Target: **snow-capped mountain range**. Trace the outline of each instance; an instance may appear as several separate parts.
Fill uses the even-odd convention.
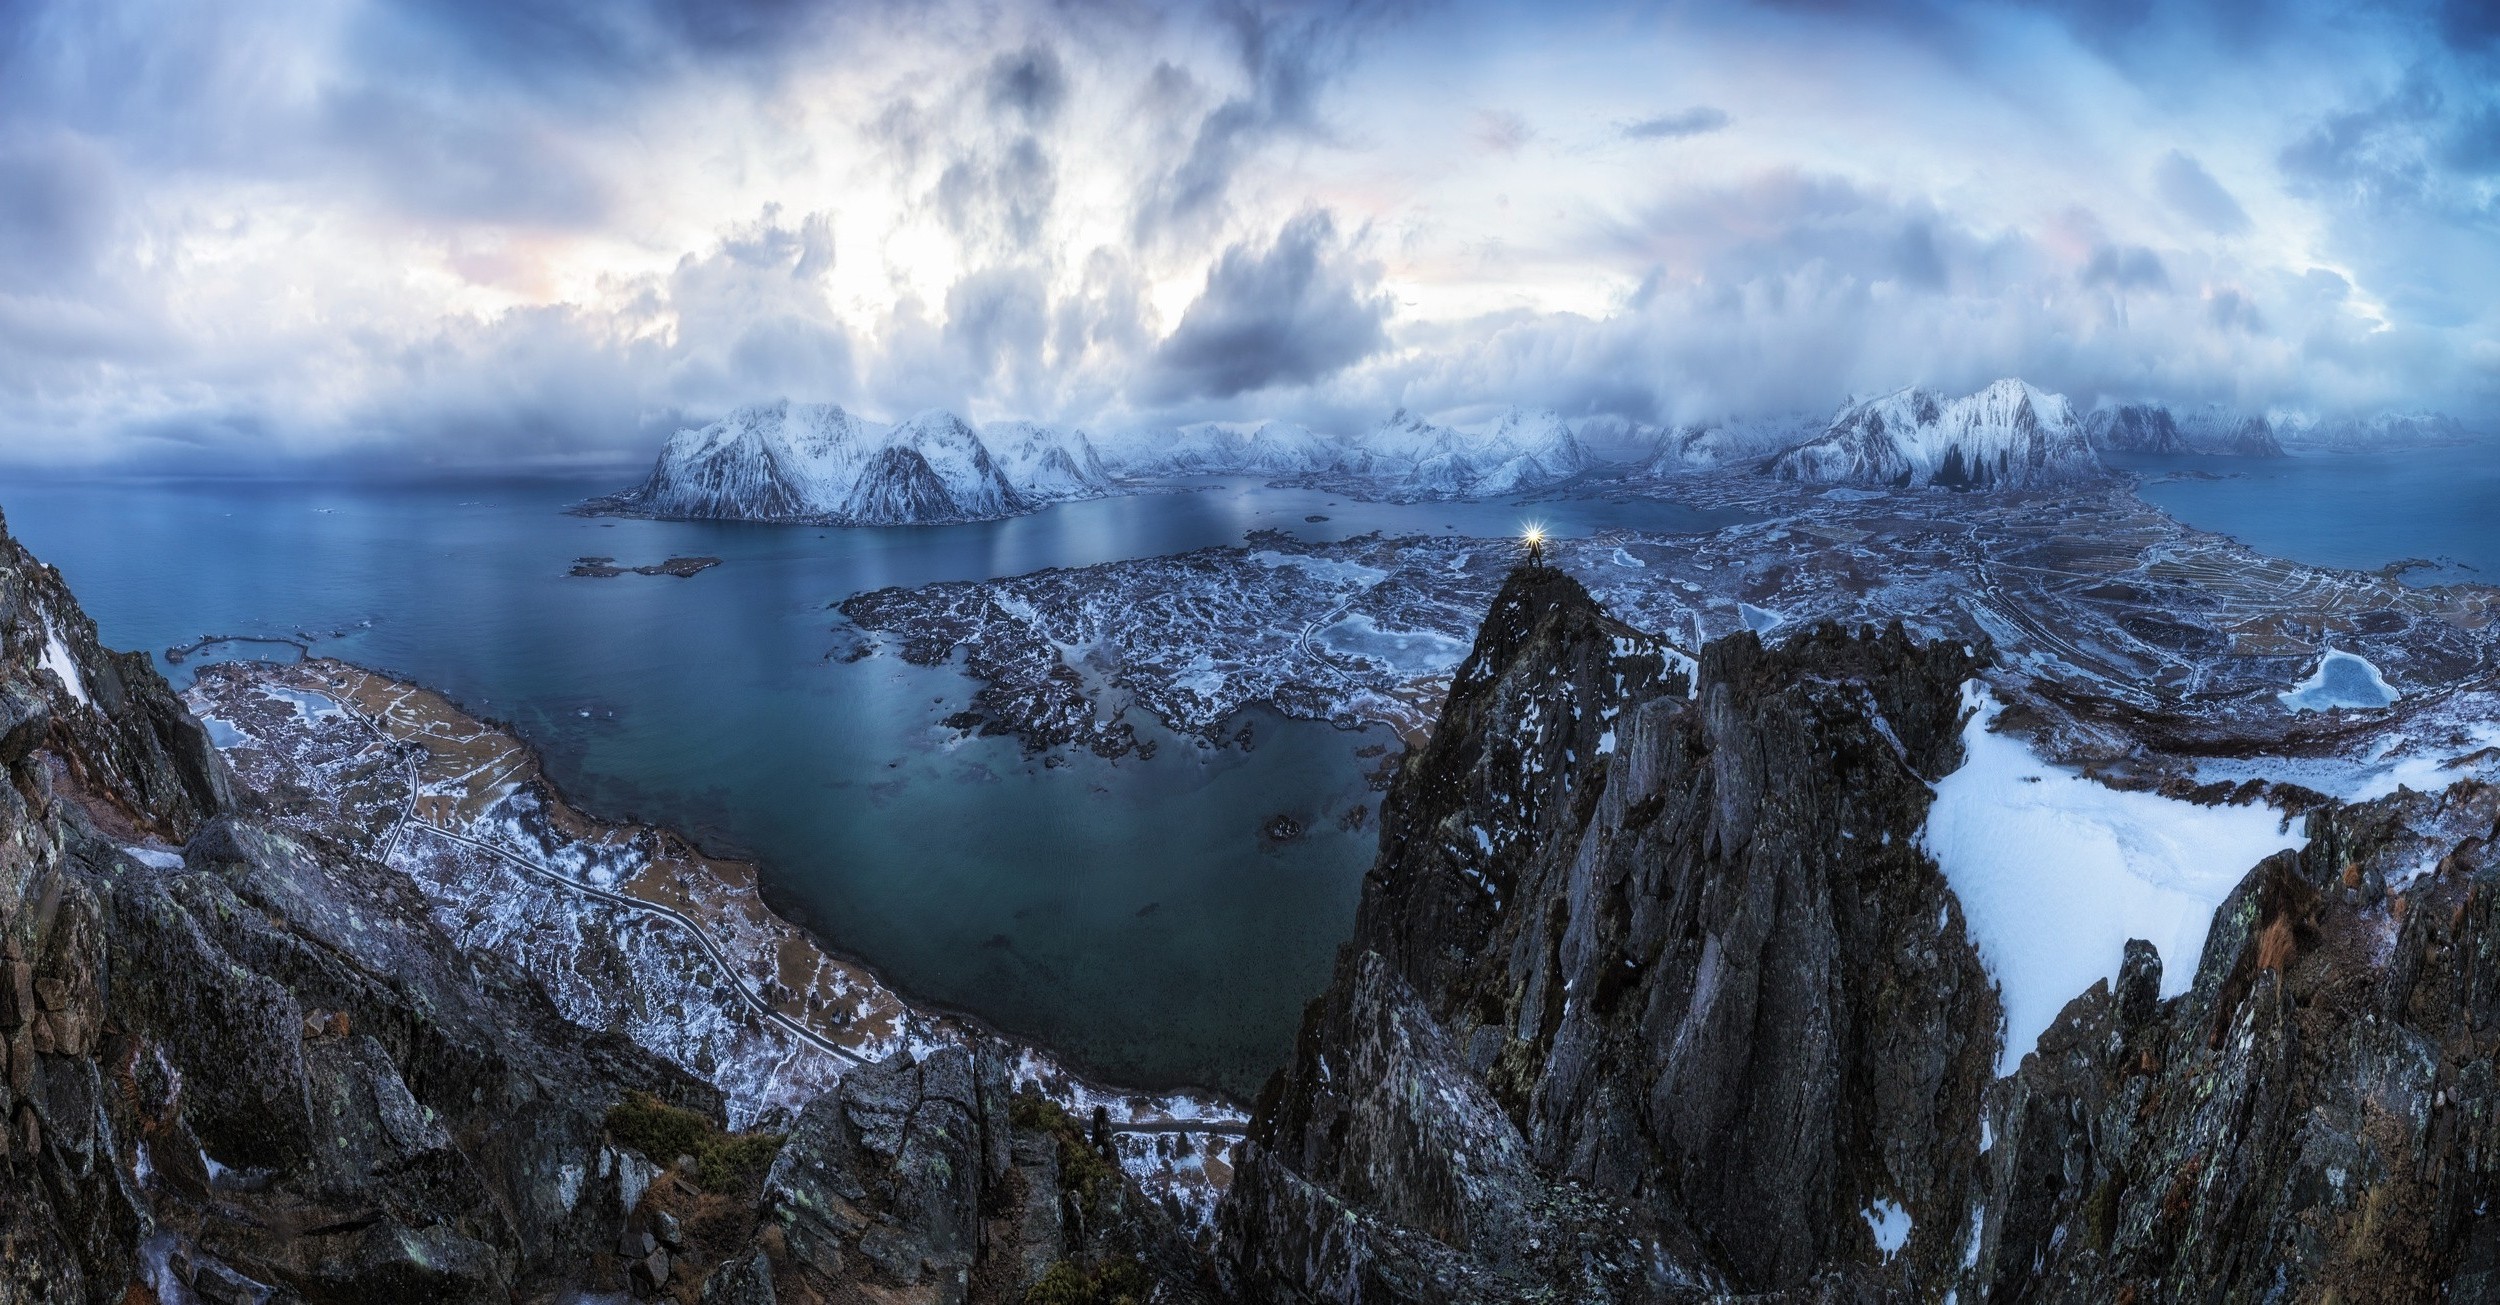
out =
[[[2285,456],[2266,415],[2239,412],[2216,405],[2175,410],[2159,403],[2105,404],[2085,417],[2085,427],[2096,451],[2172,454],[2220,454],[2269,457]]]
[[[1801,415],[1718,419],[1659,429],[1601,416],[1573,422],[1550,410],[1514,408],[1481,425],[1444,425],[1403,407],[1351,438],[1275,420],[1253,427],[1210,422],[1099,438],[1072,427],[1029,421],[998,422],[977,429],[952,413],[933,409],[885,426],[829,404],[760,403],[670,438],[643,484],[583,506],[588,513],[857,525],[959,522],[1000,518],[1056,502],[1122,493],[1128,480],[1220,474],[1298,481],[1365,498],[1412,501],[1484,498],[1546,489],[1602,468],[1662,477],[1748,469],[1803,483],[1983,490],[2028,488],[2106,474],[2099,451],[2284,456],[2286,444],[2343,449],[2413,447],[2473,438],[2455,419],[2427,412],[2328,421],[2296,413],[2251,413],[2213,405],[2174,407],[2155,402],[2108,402],[2081,416],[2065,397],[2009,378],[1959,398],[1916,387],[1847,402],[1827,421]]]
[[[1801,414],[1772,417],[1734,418],[1688,423],[1659,433],[1648,470],[1665,475],[1727,468],[1784,451],[1815,439],[1828,428],[1828,420]]]
[[[1205,423],[1184,426],[1173,432],[1142,432],[1109,445],[1111,460],[1123,474],[1144,476],[1243,475],[1300,476],[1338,467],[1345,451],[1342,441],[1318,434],[1292,422],[1269,422],[1247,432],[1219,424]]]
[[[929,410],[888,426],[866,421],[836,405],[776,402],[743,408],[710,425],[682,430],[669,440],[643,484],[587,505],[589,511],[660,517],[871,525],[974,521],[1010,516],[1053,501],[1101,495],[1114,487],[1100,455],[1081,431],[1026,422],[1001,424],[983,434],[949,412]]]
[[[1462,428],[1437,425],[1403,408],[1355,440],[1343,470],[1376,482],[1389,497],[1422,499],[1455,499],[1492,496],[1546,487],[1592,468],[1597,461],[1582,447],[1568,423],[1552,411],[1513,409],[1485,427]]]
[[[1958,490],[2029,488],[2106,473],[2069,401],[2020,381],[2007,378],[1965,397],[1951,398],[1914,387],[1845,405],[1822,435],[1776,456],[1768,470],[1782,479],[1811,483],[1896,487],[1929,486]]]
[[[1350,439],[1332,438],[1291,423],[1269,422],[1245,433],[1219,425],[1190,426],[1170,435],[1144,434],[1116,447],[1113,456],[1122,473],[1145,476],[1217,474],[1318,477],[1337,482],[1358,482],[1365,493],[1402,500],[1488,497],[1546,487],[1601,464],[1579,441],[1570,422],[1550,410],[1510,408],[1489,424],[1467,427],[1440,425],[1402,407],[1368,430]]]

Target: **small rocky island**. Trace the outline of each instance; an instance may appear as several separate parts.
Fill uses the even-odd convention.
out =
[[[661,563],[626,567],[616,565],[613,556],[585,556],[575,560],[568,574],[575,577],[598,578],[611,578],[629,573],[650,576],[665,575],[688,578],[724,563],[721,558],[709,556],[674,556]]]

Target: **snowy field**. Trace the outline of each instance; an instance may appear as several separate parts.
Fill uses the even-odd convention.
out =
[[[2020,740],[1989,730],[2003,708],[1991,692],[1975,681],[1964,690],[1971,714],[1962,738],[1968,759],[1939,783],[1923,840],[1959,898],[1979,953],[2000,985],[2007,1027],[1997,1072],[2010,1074],[2067,1003],[2100,979],[2116,978],[2128,939],[2148,939],[2162,955],[2164,997],[2186,991],[2215,910],[2254,865],[2272,853],[2306,843],[2279,812],[2261,805],[2207,807],[2146,792],[2119,791],[2041,761]]]

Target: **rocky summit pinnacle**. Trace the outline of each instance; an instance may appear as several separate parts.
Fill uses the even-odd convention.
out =
[[[2494,1299],[2500,1228],[2487,1007],[2500,1008],[2491,857],[2500,793],[2478,785],[2309,811],[2307,848],[2259,863],[2220,910],[2185,994],[2165,1000],[2153,948],[2129,943],[2116,982],[2079,994],[2011,1077],[1992,1076],[2001,1025],[1995,986],[1921,837],[1933,781],[1961,764],[1962,685],[1985,667],[1989,650],[1824,625],[1768,649],[1747,633],[1711,644],[1690,667],[1615,626],[1568,576],[1522,567],[1502,589],[1427,746],[1409,757],[1382,809],[1382,848],[1330,987],[1309,1009],[1291,1062],[1266,1088],[1221,1217],[1223,1268],[1244,1299],[1286,1302],[1837,1300]],[[2393,897],[2428,828],[2453,846],[2428,879]]]

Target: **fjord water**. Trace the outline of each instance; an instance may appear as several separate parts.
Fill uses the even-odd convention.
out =
[[[976,525],[852,530],[573,518],[562,509],[613,484],[531,482],[400,487],[234,482],[20,482],[0,489],[9,527],[73,585],[111,645],[161,652],[208,634],[309,637],[313,649],[423,683],[519,730],[566,793],[597,814],[661,822],[765,866],[768,896],[835,949],[864,959],[904,990],[1042,1041],[1107,1080],[1141,1086],[1195,1083],[1247,1095],[1288,1050],[1302,1003],[1321,989],[1375,847],[1374,826],[1339,828],[1348,807],[1378,803],[1356,750],[1395,739],[1250,711],[1254,748],[1211,750],[1164,735],[1156,758],[1109,763],[1081,753],[1048,767],[1007,738],[959,740],[940,724],[976,687],[954,667],[916,668],[887,653],[849,664],[828,655],[855,639],[829,605],[866,588],[999,576],[1229,544],[1262,527],[1325,540],[1367,531],[1509,535],[1531,514],[1565,535],[1611,526],[1696,531],[1737,519],[1654,502],[1389,506],[1224,480]],[[569,578],[571,560],[605,554],[628,566],[699,554],[726,560],[696,577]],[[1289,814],[1310,832],[1282,845],[1261,840],[1262,824]]]
[[[2281,459],[2196,456],[2113,455],[2107,460],[2141,475],[2140,496],[2187,524],[2233,537],[2261,552],[2317,565],[2370,570],[2410,558],[2437,564],[2406,573],[2409,583],[2500,582],[2500,443],[2485,441],[2454,446],[2373,453],[2303,452]]]

